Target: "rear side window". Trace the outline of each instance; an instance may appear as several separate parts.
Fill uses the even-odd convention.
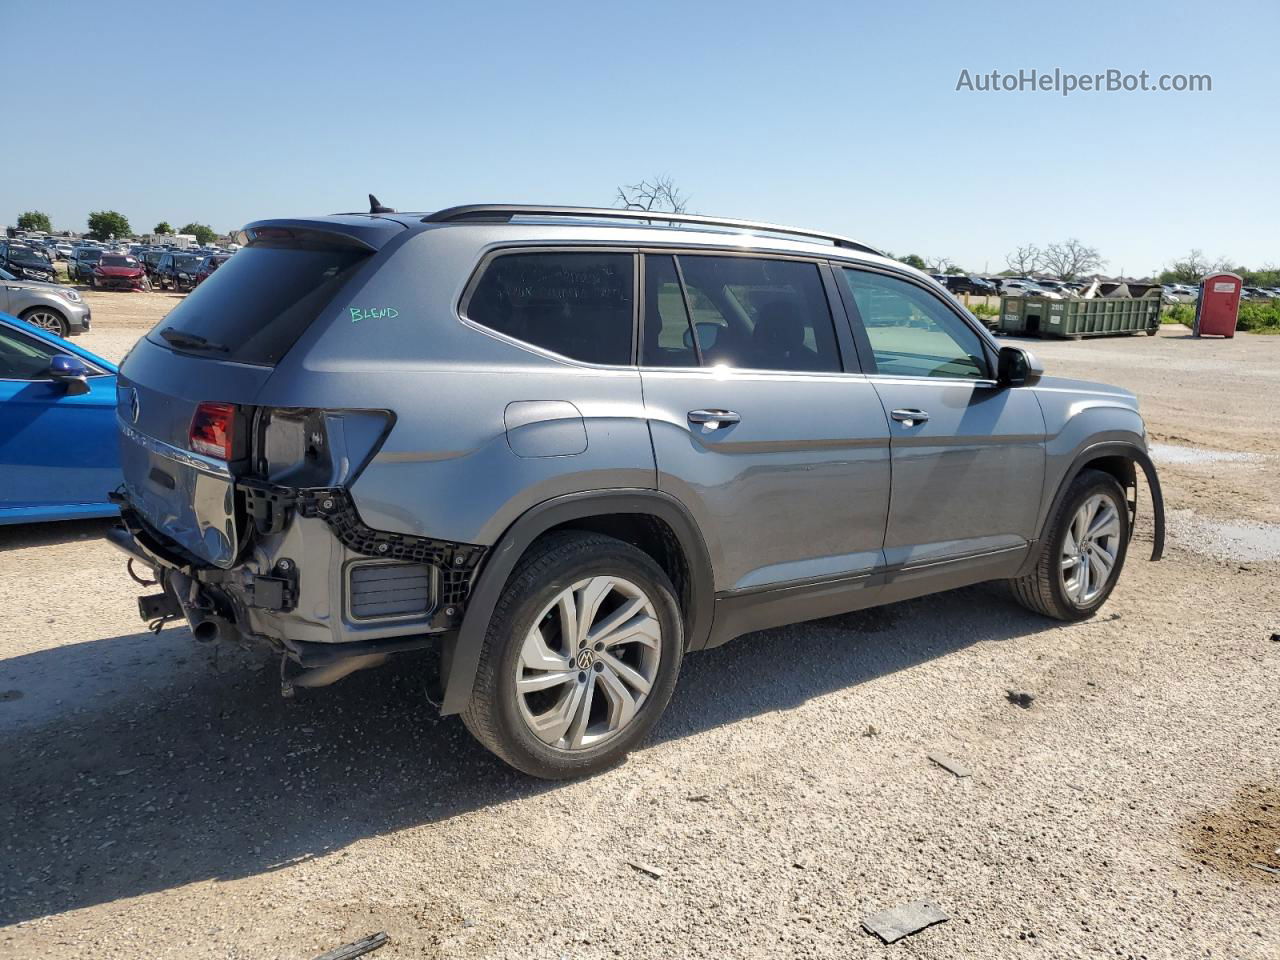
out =
[[[645,255],[645,290],[644,305],[645,317],[642,341],[642,364],[652,367],[698,366],[698,358],[694,343],[690,322],[673,255]]]
[[[814,263],[753,257],[683,255],[678,258],[703,364],[778,371],[839,372],[841,364],[833,323],[819,269]]]
[[[147,335],[149,339],[165,347],[212,358],[262,365],[275,365],[329,303],[352,269],[370,253],[362,248],[253,243],[240,250],[190,294]]]
[[[581,362],[617,365],[631,364],[633,328],[633,255],[626,253],[539,252],[501,255],[490,261],[479,279],[466,306],[466,316],[471,321],[515,339]]]

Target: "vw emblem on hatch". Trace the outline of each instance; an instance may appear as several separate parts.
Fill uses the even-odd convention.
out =
[[[579,669],[584,670],[590,668],[594,660],[593,652],[589,649],[581,649],[576,657],[576,664]]]
[[[136,388],[129,387],[128,392],[128,406],[131,422],[137,424],[140,414],[140,403],[138,393]]]

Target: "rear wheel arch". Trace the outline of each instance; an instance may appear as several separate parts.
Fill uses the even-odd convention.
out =
[[[470,700],[484,638],[494,610],[513,571],[532,546],[549,535],[578,530],[586,534],[604,534],[635,546],[655,560],[675,585],[685,622],[686,647],[691,650],[703,646],[710,633],[714,599],[714,588],[708,551],[695,521],[685,506],[673,497],[655,490],[588,491],[557,497],[531,508],[519,517],[490,550],[474,582],[461,627],[445,644],[443,663],[444,696],[440,711],[446,715],[462,711]]]

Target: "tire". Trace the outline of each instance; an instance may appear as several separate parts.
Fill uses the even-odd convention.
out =
[[[58,311],[50,307],[38,306],[25,311],[20,318],[25,321],[65,339],[69,336],[70,329],[67,319]]]
[[[1098,470],[1084,469],[1071,483],[1040,545],[1040,554],[1031,573],[1009,581],[1015,599],[1029,610],[1063,621],[1080,621],[1093,616],[1105,603],[1119,578],[1127,552],[1130,519],[1124,490],[1114,477]],[[1098,533],[1086,540],[1086,548],[1077,550],[1077,535],[1088,521],[1096,531],[1107,518],[1103,503],[1109,503],[1115,515],[1113,524],[1107,523],[1108,536]],[[1099,504],[1091,519],[1081,515],[1087,504]],[[1101,588],[1096,585],[1099,573],[1106,570]],[[1072,555],[1086,559],[1070,562]]]
[[[552,535],[534,544],[512,573],[494,611],[483,644],[471,700],[462,714],[463,722],[480,743],[510,765],[536,778],[565,779],[593,774],[618,763],[644,738],[667,706],[675,686],[684,647],[684,626],[671,581],[647,554],[617,539],[597,534],[571,531]],[[596,596],[595,611],[587,624],[589,634],[617,615],[628,628],[605,630],[597,636],[639,638],[577,646],[581,631],[563,627]],[[573,606],[560,602],[572,596]]]

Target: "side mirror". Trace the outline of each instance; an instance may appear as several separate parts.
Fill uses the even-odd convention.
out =
[[[87,382],[88,369],[78,357],[63,354],[54,356],[51,360],[48,375],[53,381],[61,383],[65,386],[67,395],[72,396],[82,395],[89,392],[89,386]]]
[[[1009,387],[1034,385],[1044,373],[1044,367],[1031,351],[1019,346],[1001,346],[998,356],[997,380],[1000,385]]]

